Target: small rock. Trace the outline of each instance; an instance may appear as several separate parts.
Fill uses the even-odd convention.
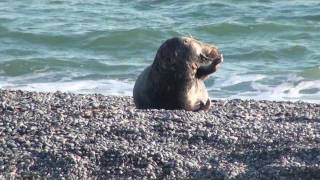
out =
[[[92,117],[92,111],[87,110],[86,112],[85,110],[83,117],[88,118]]]

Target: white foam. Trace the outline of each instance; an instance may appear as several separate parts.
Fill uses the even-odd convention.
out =
[[[11,89],[17,89],[30,91],[45,92],[51,92],[58,91],[78,93],[82,93],[86,94],[91,93],[97,93],[107,95],[113,95],[130,96],[132,95],[133,83],[127,81],[111,80],[100,80],[96,81],[90,80],[81,81],[63,82],[39,83],[19,84],[5,83],[1,83],[0,88]]]
[[[302,94],[301,91],[307,89],[316,88],[320,89],[320,80],[317,80],[313,81],[301,81],[297,83],[293,82],[285,82],[276,86],[270,86],[266,85],[256,82],[252,82],[251,85],[254,90],[255,91],[250,91],[230,96],[229,98],[251,99],[260,100],[265,100],[288,101],[305,101],[309,102],[320,103],[320,92],[319,92],[312,94]]]
[[[216,84],[220,87],[224,87],[233,85],[245,82],[249,82],[261,80],[265,78],[267,76],[259,74],[246,75],[235,74],[227,76],[227,79],[222,79],[224,78],[217,79],[215,84]]]
[[[212,97],[216,99],[232,99],[236,98],[241,99],[269,100],[282,101],[304,101],[309,102],[320,103],[320,91],[308,94],[309,93],[302,93],[302,90],[313,89],[320,89],[320,80],[306,80],[302,77],[297,76],[293,74],[269,76],[260,74],[240,75],[242,74],[233,74],[229,75],[224,75],[220,77],[218,76],[214,78],[216,78],[213,85],[207,89],[220,93],[214,94]],[[244,82],[249,82],[249,87],[244,87],[240,92],[226,90],[227,87],[242,83]],[[282,82],[273,82],[273,79],[282,79]],[[231,94],[226,97],[226,93]],[[217,94],[220,94],[221,97],[218,97]],[[225,93],[223,91],[229,91]]]

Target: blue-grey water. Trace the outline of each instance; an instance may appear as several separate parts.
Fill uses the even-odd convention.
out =
[[[42,91],[67,91],[79,93],[101,93],[107,95],[131,95],[134,82],[140,72],[153,61],[157,49],[165,40],[174,36],[192,36],[208,43],[212,43],[219,47],[224,54],[225,61],[219,70],[208,79],[206,83],[211,97],[227,99],[233,98],[281,100],[298,100],[320,102],[320,0],[235,0],[213,1],[209,0],[195,1],[173,0],[138,0],[134,1],[116,0],[92,0],[88,1],[80,0],[26,0],[22,1],[1,0],[0,5],[0,88]]]

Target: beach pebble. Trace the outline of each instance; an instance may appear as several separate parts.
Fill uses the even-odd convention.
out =
[[[40,93],[21,91],[0,90],[0,178],[6,179],[23,178],[40,179],[44,178],[55,179],[229,179],[251,179],[257,177],[268,179],[305,179],[318,179],[320,170],[320,118],[320,105],[301,102],[284,102],[244,100],[214,100],[208,112],[197,112],[160,110],[152,109],[144,110],[135,108],[131,97],[125,97],[94,95],[81,95],[60,92],[50,93]]]

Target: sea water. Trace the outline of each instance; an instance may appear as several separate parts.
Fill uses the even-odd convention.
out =
[[[134,1],[116,0],[103,1],[99,0],[86,1],[82,0],[31,0],[21,1],[1,0],[0,5],[0,88],[39,91],[58,91],[81,93],[99,93],[107,95],[131,95],[134,83],[139,73],[147,66],[151,64],[158,48],[165,40],[175,36],[191,36],[205,42],[214,44],[220,48],[224,55],[224,62],[218,71],[212,75],[206,82],[209,93],[212,98],[223,99],[240,98],[245,99],[258,99],[320,102],[320,0],[232,0],[216,1],[206,0],[196,1],[174,0],[138,0]]]

